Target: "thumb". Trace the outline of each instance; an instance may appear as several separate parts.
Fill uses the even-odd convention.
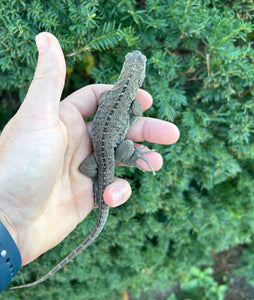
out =
[[[39,34],[35,38],[39,54],[38,61],[34,77],[32,81],[27,94],[20,108],[21,112],[25,112],[28,116],[32,117],[38,121],[42,120],[55,123],[59,115],[59,104],[64,85],[66,71],[65,60],[60,44],[55,36],[47,32],[43,32]]]

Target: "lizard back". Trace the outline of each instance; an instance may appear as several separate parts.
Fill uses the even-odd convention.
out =
[[[98,218],[95,226],[91,232],[83,242],[60,262],[49,272],[37,281],[27,284],[10,288],[13,289],[31,287],[43,282],[59,270],[82,251],[86,248],[97,238],[104,227],[108,216],[109,208],[105,203],[103,199],[103,193],[106,187],[113,182],[115,170],[115,152],[118,145],[124,140],[129,128],[130,124],[131,106],[135,98],[138,89],[142,84],[145,74],[146,57],[140,51],[134,51],[126,55],[124,64],[120,75],[113,88],[100,96],[99,102],[103,97],[103,101],[99,106],[93,120],[91,135],[94,153],[94,158],[96,162],[97,174],[94,178],[94,188],[99,208]],[[81,165],[82,173],[82,166],[86,160]]]

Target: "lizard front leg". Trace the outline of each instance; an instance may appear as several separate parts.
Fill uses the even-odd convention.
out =
[[[146,171],[140,167],[135,163],[138,158],[143,159],[147,164],[155,176],[155,172],[151,164],[147,158],[143,156],[143,155],[147,153],[153,152],[156,150],[147,150],[143,151],[141,150],[145,147],[144,146],[138,147],[140,148],[135,149],[133,141],[129,140],[125,140],[119,144],[116,150],[115,155],[115,162],[118,163],[120,162],[128,166],[134,166],[138,168],[143,171]]]
[[[99,98],[98,101],[98,106],[102,105],[106,99],[109,93],[109,91],[105,91],[101,93]]]
[[[135,98],[132,103],[131,107],[130,116],[130,124],[133,124],[138,118],[142,116],[143,111],[141,103]]]

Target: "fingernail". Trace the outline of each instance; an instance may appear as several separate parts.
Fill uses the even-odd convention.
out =
[[[40,55],[41,54],[46,53],[48,50],[49,44],[47,38],[41,34],[40,34],[35,37],[36,44]]]
[[[122,204],[123,200],[122,201],[123,195],[122,191],[118,189],[114,189],[113,192],[113,204],[114,206],[118,206],[118,205]]]

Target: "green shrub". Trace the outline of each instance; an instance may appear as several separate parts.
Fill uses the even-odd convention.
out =
[[[18,90],[21,102],[34,72],[37,55],[34,38],[40,31],[50,31],[57,36],[65,53],[68,68],[66,93],[92,82],[114,82],[120,71],[125,54],[134,49],[140,49],[148,58],[147,71],[144,88],[153,95],[154,105],[145,115],[176,122],[182,133],[178,144],[171,146],[154,146],[164,157],[164,168],[154,176],[129,169],[117,168],[117,174],[130,180],[133,191],[132,199],[124,206],[112,210],[106,227],[98,241],[46,282],[34,288],[17,291],[7,291],[1,295],[7,299],[119,299],[124,291],[129,291],[135,296],[148,294],[151,289],[166,289],[188,278],[190,285],[197,275],[190,272],[192,266],[210,265],[212,261],[211,251],[216,252],[241,243],[249,243],[253,240],[254,190],[253,177],[254,161],[253,126],[254,96],[253,4],[251,0],[239,1],[199,0],[152,0],[136,1],[130,0],[94,1],[62,0],[56,1],[20,0],[12,1],[2,0],[0,6],[0,84],[3,89]],[[60,245],[20,271],[12,285],[30,282],[44,274],[75,247],[88,233],[96,218],[95,211]],[[210,281],[211,293],[219,293],[220,300],[224,289],[212,290],[217,285]]]

